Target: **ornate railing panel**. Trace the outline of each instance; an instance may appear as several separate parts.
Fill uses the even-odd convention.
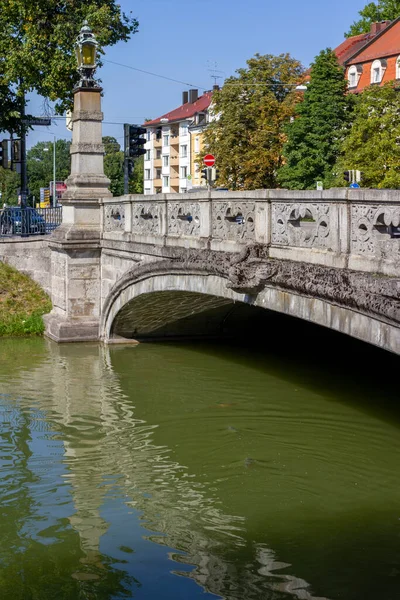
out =
[[[355,254],[370,256],[379,259],[398,260],[400,257],[400,206],[392,206],[373,204],[352,204],[351,209],[351,251]]]
[[[122,204],[113,204],[105,206],[104,215],[104,229],[106,232],[119,231],[125,231],[125,205],[121,203]]]
[[[168,212],[168,234],[174,235],[195,236],[200,236],[200,203],[198,202],[191,203],[187,202],[169,202],[167,210]]]
[[[243,242],[241,243],[255,241],[255,202],[213,201],[212,208],[212,237],[223,240],[229,240]]]
[[[160,235],[161,233],[161,221],[163,204],[159,203],[150,203],[132,202],[132,233]]]
[[[331,238],[331,206],[326,203],[283,203],[279,202],[272,204],[271,219],[271,238],[273,244],[290,246],[303,247],[328,248],[333,246],[333,242]]]

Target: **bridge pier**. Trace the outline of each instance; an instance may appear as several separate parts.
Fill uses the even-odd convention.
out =
[[[100,313],[102,213],[100,199],[113,197],[109,189],[110,180],[104,175],[102,133],[101,88],[77,88],[74,95],[73,134],[71,149],[71,173],[66,181],[67,190],[63,198],[63,223],[54,233],[49,243],[51,271],[50,277],[52,294],[53,310],[45,319],[46,335],[57,342],[86,341],[94,341],[98,339]]]

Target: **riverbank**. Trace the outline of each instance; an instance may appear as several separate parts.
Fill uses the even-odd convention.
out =
[[[40,287],[27,276],[19,272],[8,265],[0,262],[0,336],[16,336],[41,335],[44,331],[43,314],[50,312],[52,307],[50,299]]]

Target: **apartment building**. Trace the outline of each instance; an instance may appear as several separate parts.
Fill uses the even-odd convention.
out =
[[[193,177],[199,175],[198,169],[195,173],[193,154],[200,152],[200,142],[196,142],[196,136],[201,137],[201,132],[208,120],[208,110],[211,102],[212,92],[206,92],[199,97],[198,90],[193,89],[183,92],[182,105],[170,112],[142,125],[146,130],[146,140],[144,162],[144,194],[169,193],[186,193],[193,185]],[[194,180],[198,181],[199,177]]]
[[[348,38],[334,50],[340,63],[344,66],[350,92],[358,93],[370,85],[383,85],[387,82],[400,79],[400,17],[392,21],[383,21],[372,24],[369,32]]]

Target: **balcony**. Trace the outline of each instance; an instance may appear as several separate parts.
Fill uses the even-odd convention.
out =
[[[172,153],[170,157],[170,162],[171,166],[178,166],[179,164],[179,154],[175,153]]]
[[[162,166],[162,158],[157,158],[159,159],[155,158],[153,164],[154,168],[161,168]]]

